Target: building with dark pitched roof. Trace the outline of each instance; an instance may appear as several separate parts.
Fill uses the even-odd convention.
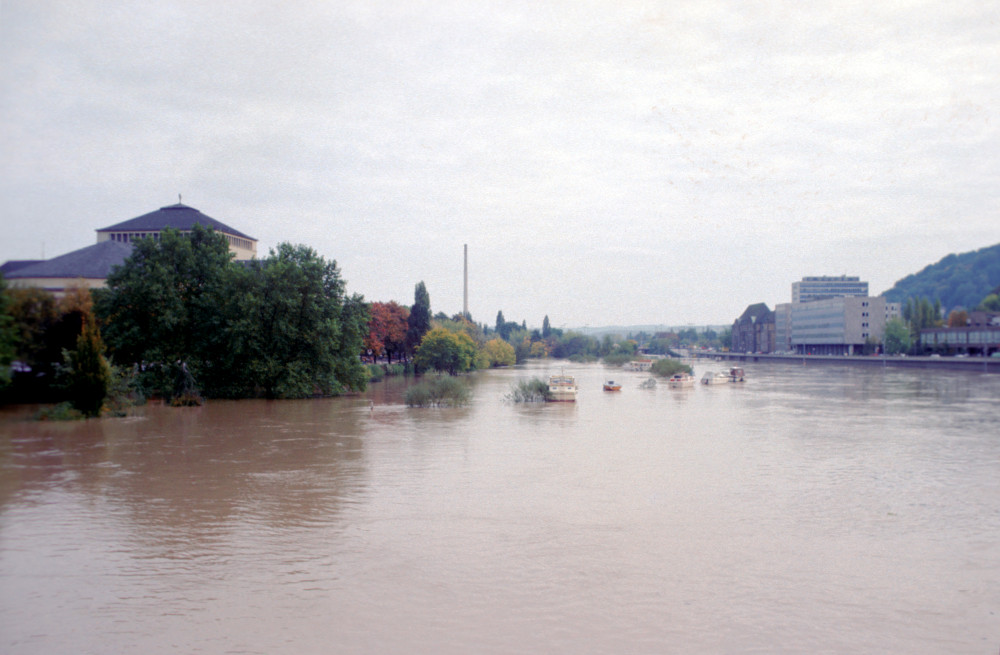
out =
[[[122,264],[131,253],[133,241],[145,238],[158,240],[163,229],[172,228],[183,234],[190,233],[196,224],[210,228],[225,237],[236,260],[250,260],[256,257],[257,240],[224,224],[191,207],[178,203],[111,226],[97,230],[97,243],[48,260],[11,260],[0,266],[0,270],[11,287],[36,287],[48,290],[59,296],[72,287],[101,288],[114,267]]]
[[[98,242],[111,240],[126,244],[141,238],[158,239],[161,231],[168,227],[188,234],[196,224],[211,228],[216,232],[223,235],[227,240],[236,260],[246,260],[256,258],[257,240],[221,222],[202,213],[197,209],[178,203],[105,228],[97,230]]]
[[[757,303],[747,307],[743,314],[733,323],[731,349],[735,352],[754,352],[769,353],[775,351],[775,313],[769,309],[765,303]]]
[[[15,267],[12,271],[3,273],[12,288],[21,287],[35,287],[45,289],[59,296],[72,287],[98,288],[103,287],[107,276],[115,266],[121,265],[131,253],[132,245],[128,243],[105,241],[50,259]]]
[[[45,260],[10,260],[0,265],[0,275],[7,277],[16,270],[44,261]]]

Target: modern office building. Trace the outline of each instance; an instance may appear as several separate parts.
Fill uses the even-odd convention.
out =
[[[791,337],[792,303],[780,303],[774,308],[775,320],[775,352],[782,353],[788,353],[794,350],[792,344]]]
[[[792,303],[803,303],[837,297],[852,296],[868,296],[868,282],[862,282],[858,276],[817,276],[803,277],[801,281],[792,282]]]
[[[778,333],[778,339],[787,338],[791,350],[800,354],[836,355],[849,355],[860,354],[866,345],[880,347],[887,321],[900,315],[899,303],[887,303],[884,297],[846,296],[780,306],[780,310],[786,317],[782,328],[787,331],[785,337]]]

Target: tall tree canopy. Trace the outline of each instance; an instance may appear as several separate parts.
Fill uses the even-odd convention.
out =
[[[75,349],[85,321],[92,317],[92,303],[90,291],[80,288],[72,289],[59,301],[47,290],[35,288],[16,288],[6,291],[11,302],[9,308],[16,345],[14,358],[23,365],[13,376],[10,399],[27,402],[39,402],[58,401],[66,398],[66,391],[57,379],[57,374],[64,361],[63,352]]]
[[[442,327],[436,327],[427,332],[420,344],[415,355],[414,362],[418,372],[433,368],[453,375],[467,371],[473,367],[477,351],[476,344],[470,336],[463,332],[454,332]]]
[[[890,355],[908,352],[911,346],[911,338],[910,331],[905,322],[900,318],[893,318],[887,322],[884,333],[884,340],[885,352]]]
[[[16,351],[16,333],[14,325],[14,319],[10,309],[12,302],[7,292],[6,283],[0,273],[0,390],[10,383],[10,365],[14,358]]]
[[[393,354],[400,354],[405,350],[408,325],[409,310],[393,301],[387,303],[377,302],[371,303],[371,316],[365,341],[365,347],[373,353],[376,357],[386,355],[391,363]]]
[[[178,367],[191,374],[207,396],[240,397],[261,395],[269,397],[301,397],[364,388],[366,376],[358,358],[368,318],[367,306],[359,296],[345,297],[345,286],[335,262],[327,262],[308,247],[282,244],[264,260],[233,264],[225,238],[197,225],[189,236],[165,229],[159,241],[138,241],[131,257],[108,277],[108,287],[98,298],[98,312],[105,324],[104,337],[116,362],[142,365],[153,388],[171,396],[177,391],[172,383],[180,378]]]
[[[136,242],[131,256],[108,276],[105,291],[98,294],[97,311],[104,324],[104,340],[118,363],[153,363],[170,364],[186,360],[197,377],[204,361],[213,358],[217,348],[221,347],[219,328],[225,318],[220,309],[227,306],[226,274],[231,255],[224,237],[197,224],[189,236],[172,229],[163,230],[158,241],[144,239]]]
[[[235,269],[236,286],[241,292],[232,296],[227,324],[219,326],[229,345],[230,358],[217,358],[207,372],[211,393],[229,396],[263,395],[267,397],[300,397],[340,393],[346,389],[364,389],[365,377],[359,358],[368,317],[367,305],[357,297],[345,298],[345,286],[335,262],[328,262],[306,246],[283,243],[265,260]],[[232,369],[244,372],[234,378]]]
[[[410,310],[408,319],[407,348],[410,352],[414,352],[421,342],[425,334],[431,329],[431,309],[429,295],[422,280],[415,287],[414,303]]]

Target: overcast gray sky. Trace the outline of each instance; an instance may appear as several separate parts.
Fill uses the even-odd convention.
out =
[[[666,323],[730,323],[751,302],[789,302],[791,283],[805,275],[860,275],[875,294],[951,252],[963,252],[1000,243],[1000,3],[962,0],[943,2],[475,2],[270,2],[1,0],[0,10],[0,261],[55,256],[95,242],[95,230],[174,203],[182,193],[184,203],[259,239],[262,254],[282,241],[307,244],[339,264],[350,290],[372,300],[412,302],[415,283],[425,281],[434,311],[462,311],[462,244],[469,246],[470,310],[475,320],[492,324],[497,314],[538,327],[547,314],[554,326]]]

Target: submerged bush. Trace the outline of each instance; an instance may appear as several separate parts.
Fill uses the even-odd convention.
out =
[[[414,373],[412,363],[395,363],[393,364],[368,364],[367,367],[370,382],[377,382],[382,380],[386,377],[399,376],[408,376]]]
[[[56,421],[79,420],[85,418],[84,414],[80,411],[73,407],[72,403],[68,402],[64,402],[53,406],[40,409],[35,415],[35,419],[41,421]]]
[[[393,376],[409,376],[414,374],[412,363],[396,363],[386,365],[385,368],[386,375]]]
[[[111,365],[111,377],[107,395],[102,412],[105,416],[120,417],[126,416],[130,407],[145,404],[145,397],[139,382],[139,378],[136,367],[129,369]]]
[[[662,377],[669,377],[677,373],[684,372],[689,374],[693,374],[692,368],[688,365],[682,363],[677,359],[663,358],[655,361],[651,367],[651,372]]]
[[[467,404],[471,393],[467,384],[460,379],[449,376],[445,376],[421,382],[408,388],[405,395],[406,405],[412,407],[437,407],[458,406]]]
[[[629,353],[615,353],[604,356],[602,359],[603,364],[607,366],[615,366],[619,367],[633,360],[634,356]]]
[[[551,395],[548,385],[544,380],[536,377],[529,380],[522,380],[513,385],[505,398],[510,402],[520,403],[525,402],[542,402],[548,400]]]
[[[368,372],[369,382],[377,382],[383,379],[386,373],[384,368],[378,364],[368,364],[366,367]]]

